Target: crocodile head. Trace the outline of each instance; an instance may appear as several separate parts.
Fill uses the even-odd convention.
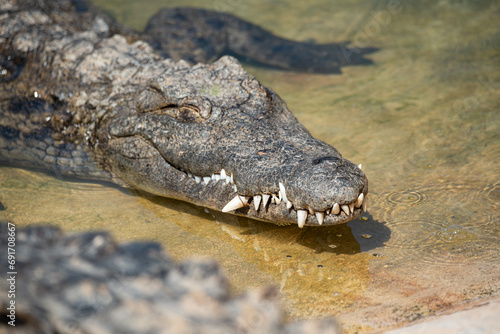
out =
[[[179,63],[137,90],[135,105],[104,119],[98,133],[99,146],[108,169],[134,187],[157,195],[174,198],[221,211],[279,224],[328,225],[343,223],[358,217],[366,206],[368,186],[366,175],[355,164],[343,158],[335,148],[313,137],[293,116],[282,99],[243,70],[237,61],[230,57],[224,57],[213,64],[190,66]]]

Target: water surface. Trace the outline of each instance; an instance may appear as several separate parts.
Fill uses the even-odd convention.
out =
[[[293,73],[245,64],[247,70],[282,96],[299,120],[317,137],[333,145],[347,158],[357,164],[362,163],[370,182],[369,211],[360,219],[341,226],[314,228],[282,227],[218,213],[177,201],[141,195],[120,188],[85,182],[70,182],[39,172],[4,167],[0,168],[0,200],[7,209],[0,212],[0,219],[8,219],[22,225],[45,222],[61,226],[68,230],[106,229],[122,241],[152,239],[162,243],[169,253],[177,259],[201,255],[216,258],[226,270],[236,294],[250,288],[274,284],[280,289],[289,318],[310,318],[336,315],[350,333],[385,329],[441,312],[449,312],[499,296],[500,280],[500,3],[493,1],[326,1],[241,1],[237,0],[201,1],[97,1],[121,22],[140,30],[157,8],[187,5],[222,10],[233,13],[290,39],[329,42],[350,40],[359,46],[376,46],[381,50],[370,57],[377,63],[372,66],[344,68],[342,75],[317,75]]]

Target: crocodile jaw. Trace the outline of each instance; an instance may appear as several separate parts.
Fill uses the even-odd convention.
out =
[[[195,176],[190,173],[186,173],[194,182],[207,188],[209,193],[213,193],[215,187],[226,186],[233,187],[235,193],[233,198],[220,210],[220,208],[214,208],[224,212],[232,212],[237,215],[245,216],[264,221],[270,221],[280,224],[290,224],[290,221],[296,222],[301,229],[306,225],[313,226],[330,225],[334,225],[348,222],[358,217],[367,210],[367,179],[362,191],[354,201],[339,204],[338,202],[333,203],[331,207],[323,211],[315,211],[312,206],[306,206],[307,209],[296,208],[287,195],[285,186],[280,182],[278,193],[268,193],[256,194],[252,196],[247,196],[239,194],[232,173],[229,177],[223,168],[220,173],[216,173],[206,177]]]
[[[360,168],[342,157],[334,147],[312,137],[290,112],[280,97],[265,87],[243,70],[237,61],[228,56],[210,65],[182,66],[158,76],[154,81],[137,89],[137,108],[128,107],[104,118],[97,133],[99,156],[103,157],[105,168],[138,189],[162,196],[179,199],[209,208],[278,224],[325,225],[344,223],[358,217],[366,206],[368,182]]]
[[[107,162],[114,166],[113,171],[116,175],[134,187],[159,196],[173,198],[216,210],[250,218],[282,225],[296,224],[300,227],[307,226],[325,226],[345,223],[359,217],[367,207],[368,181],[360,169],[349,162],[348,166],[356,171],[356,176],[360,175],[362,182],[358,188],[349,189],[345,188],[338,188],[338,192],[345,192],[337,199],[333,198],[329,201],[325,201],[325,206],[321,207],[299,202],[303,197],[299,190],[291,191],[292,187],[287,188],[287,181],[286,177],[268,192],[251,194],[238,188],[238,181],[240,177],[223,169],[209,176],[195,175],[188,171],[174,167],[152,146],[142,139],[135,139],[132,146],[141,148],[141,156],[131,154],[130,145],[124,145],[124,141],[130,142],[130,137],[116,139],[108,144],[108,151],[115,147],[115,153],[125,148],[127,153],[111,154]],[[334,179],[335,175],[330,178]]]

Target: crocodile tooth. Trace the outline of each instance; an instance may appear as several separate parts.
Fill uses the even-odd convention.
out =
[[[196,183],[200,183],[202,178],[199,176],[194,176]]]
[[[324,220],[325,213],[320,211],[316,212],[315,214],[318,221],[319,225],[322,225]]]
[[[354,213],[354,203],[350,203],[352,204],[349,204],[350,213],[352,213],[350,214]]]
[[[213,176],[215,181],[219,181],[220,179],[220,174],[214,174]]]
[[[358,167],[360,169],[362,169],[362,164],[359,164]]]
[[[192,174],[188,172],[187,175],[192,178],[194,177],[193,174]]]
[[[305,225],[305,224],[307,217],[307,211],[305,210],[297,210],[297,220],[299,228],[303,228]]]
[[[205,184],[208,184],[210,182],[211,178],[212,177],[203,177],[203,180]]]
[[[272,194],[271,204],[272,203],[280,204],[281,203],[281,199],[277,196],[275,195],[277,194]]]
[[[265,208],[270,198],[270,195],[268,194],[264,194],[262,195],[263,201],[263,205],[262,203],[263,208]]]
[[[259,209],[260,204],[262,197],[263,196],[257,195],[253,197],[254,205],[256,211],[260,210]]]
[[[286,203],[286,207],[287,209],[291,209],[293,205],[294,204],[290,201],[287,201]]]
[[[314,213],[315,215],[315,210],[313,208],[309,207],[308,209],[309,213],[313,215]]]
[[[234,191],[237,192],[237,187],[235,183],[234,186]]]
[[[222,180],[226,180],[226,175],[227,177],[225,170],[223,169],[221,169],[220,177]]]
[[[364,199],[364,195],[362,192],[358,197],[358,198],[355,203],[355,207],[358,208],[360,208],[362,206]]]
[[[289,202],[288,201],[287,194],[286,196],[286,191],[284,186],[281,182],[279,183],[280,193],[282,198],[285,203]]]
[[[363,207],[363,211],[366,212],[367,212],[367,203],[368,199],[367,201],[367,195],[364,199],[362,206]]]
[[[350,210],[348,205],[342,205],[341,207],[345,214],[349,216],[350,214]]]
[[[231,176],[227,175],[226,176],[225,181],[226,179],[226,183],[228,183],[228,184],[233,182],[232,173]]]
[[[234,183],[233,174],[231,174],[230,178],[230,182],[233,183]]]
[[[244,206],[248,203],[249,197],[242,196],[238,195],[237,195],[229,202],[228,202],[222,210],[222,212],[227,212],[235,210],[240,208]]]
[[[331,209],[327,209],[325,212],[326,215],[329,215],[331,213]]]
[[[335,215],[339,214],[340,212],[340,205],[339,207],[338,203],[335,203],[332,208],[332,209],[331,213]]]

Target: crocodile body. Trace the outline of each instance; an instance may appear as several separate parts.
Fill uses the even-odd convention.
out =
[[[362,170],[346,159],[333,147],[312,137],[290,112],[280,97],[248,74],[234,58],[225,56],[210,64],[191,64],[183,60],[165,59],[165,50],[172,49],[170,57],[186,57],[189,61],[210,60],[222,51],[215,51],[189,58],[172,35],[153,41],[158,25],[151,22],[143,36],[122,27],[94,9],[67,0],[53,1],[3,0],[0,4],[0,160],[15,165],[47,169],[59,175],[112,181],[160,196],[174,198],[210,208],[279,224],[328,225],[343,223],[358,217],[366,206],[367,180]],[[243,36],[266,35],[275,51],[281,43],[286,50],[294,49],[299,55],[305,46],[276,37],[242,20]],[[350,53],[349,62],[366,62],[362,55],[337,44],[329,72],[343,64],[340,54]],[[225,48],[240,54],[251,48],[229,33]],[[287,52],[276,52],[276,59],[269,55],[268,64],[284,64],[284,68],[297,68],[297,60],[282,61]],[[219,19],[227,23],[228,30],[234,30],[238,20],[231,16],[219,15]],[[161,11],[156,22],[166,25],[168,15]],[[265,63],[265,56],[255,60]],[[164,39],[172,40],[170,48]]]

